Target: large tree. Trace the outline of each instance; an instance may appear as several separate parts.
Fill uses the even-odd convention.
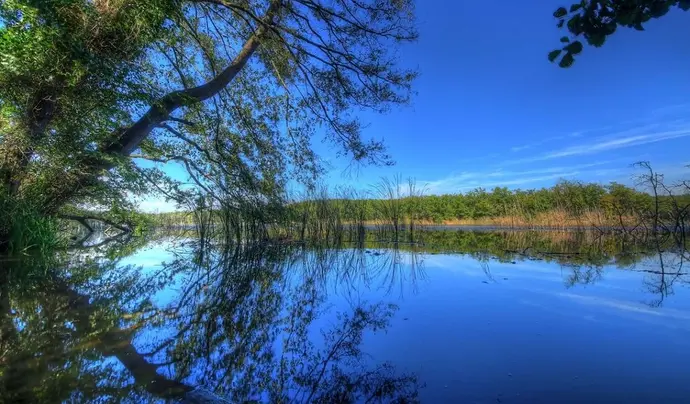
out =
[[[177,162],[186,168],[197,189],[219,198],[276,197],[290,178],[310,182],[320,171],[319,159],[309,146],[314,134],[322,135],[355,161],[376,164],[391,163],[380,140],[364,137],[356,113],[360,109],[382,112],[394,105],[407,102],[415,72],[397,66],[395,49],[399,43],[416,40],[412,0],[34,0],[0,0],[0,190],[4,204],[28,203],[41,214],[54,215],[70,204],[124,206],[133,194],[155,191],[178,198],[181,191],[162,171],[137,161]]]
[[[582,52],[583,48],[582,40],[592,46],[599,47],[603,46],[608,36],[614,34],[619,26],[634,29],[640,31],[644,31],[644,24],[653,19],[662,17],[675,7],[686,11],[690,9],[690,0],[583,0],[566,7],[559,7],[553,14],[557,21],[557,27],[567,30],[567,35],[561,38],[562,48],[551,51],[548,56],[549,60],[553,62],[558,61],[559,66],[565,68],[570,67],[574,62],[575,56]]]

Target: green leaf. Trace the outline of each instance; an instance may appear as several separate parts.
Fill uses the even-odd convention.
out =
[[[563,7],[560,7],[553,13],[554,17],[559,18],[560,18],[566,15],[567,14],[567,10]]]
[[[638,22],[633,25],[633,28],[639,31],[644,31],[644,29],[640,22]]]
[[[615,32],[617,28],[617,24],[613,21],[607,24],[606,24],[604,28],[606,32],[606,35],[610,35],[614,33]]]
[[[571,43],[564,48],[568,53],[575,55],[581,53],[583,49],[583,45],[580,41],[576,41],[572,43]]]
[[[570,39],[566,36],[564,36],[560,38],[560,42],[563,43],[569,43],[570,41]]]
[[[664,5],[652,10],[653,11],[649,14],[654,18],[659,18],[667,14],[670,9],[670,7],[667,2],[666,5]]]
[[[606,37],[605,35],[599,33],[595,33],[586,36],[587,40],[587,42],[591,45],[596,47],[600,47],[604,44]]]
[[[563,19],[562,19],[558,22],[557,26],[558,28],[562,28],[564,24],[565,20]]]
[[[574,62],[574,58],[572,54],[570,53],[566,53],[563,57],[559,63],[560,68],[567,68],[571,66]]]
[[[632,19],[631,15],[627,13],[622,13],[624,14],[619,15],[616,21],[622,26],[628,26],[632,23]]]
[[[572,17],[572,18],[568,20],[567,25],[569,31],[575,35],[578,35],[582,33],[581,20],[582,20],[581,15],[577,14]]]
[[[571,4],[570,11],[571,13],[576,11],[583,7],[582,6],[581,4],[573,4],[572,6]]]
[[[561,54],[562,50],[558,49],[559,50],[554,50],[550,52],[549,51],[548,58],[550,62],[554,62],[557,57]]]

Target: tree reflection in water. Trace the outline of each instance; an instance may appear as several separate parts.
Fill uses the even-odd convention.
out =
[[[613,266],[628,272],[639,272],[644,274],[643,285],[646,291],[653,296],[644,303],[652,307],[661,307],[666,297],[674,293],[674,285],[681,283],[686,284],[690,282],[690,275],[686,267],[690,258],[685,239],[663,238],[652,237],[645,239],[633,238],[615,234],[576,232],[498,232],[438,232],[431,233],[431,238],[437,241],[437,245],[445,246],[447,251],[452,244],[456,246],[454,252],[468,255],[478,261],[488,280],[494,282],[490,267],[491,262],[542,261],[559,265],[564,275],[564,283],[566,288],[597,283],[602,280],[605,268]]]
[[[629,272],[639,272],[644,274],[643,283],[644,288],[652,297],[643,302],[647,305],[654,308],[660,308],[667,297],[674,294],[674,286],[679,283],[686,284],[690,282],[690,275],[687,271],[686,264],[690,258],[686,249],[680,246],[676,246],[669,250],[657,249],[653,255],[642,261],[632,261],[624,263],[616,260],[618,267]],[[603,278],[604,264],[571,264],[565,263],[560,266],[568,271],[564,282],[568,288],[578,285],[594,284]]]
[[[45,271],[46,265],[16,265],[3,271],[2,294],[0,402],[142,402],[174,399],[191,402],[210,397],[238,402],[415,402],[419,385],[413,375],[400,374],[388,364],[371,364],[360,348],[364,333],[386,329],[396,307],[382,304],[361,304],[337,315],[335,325],[322,330],[321,342],[314,342],[312,322],[323,312],[324,294],[316,264],[322,262],[300,248],[267,245],[209,249],[200,255],[198,248],[178,250],[171,261],[155,269],[120,265],[121,256],[116,249],[70,259],[77,264],[63,265],[60,270]],[[287,276],[298,266],[302,268],[300,280]]]
[[[489,280],[493,280],[490,264],[540,260],[563,267],[566,287],[599,282],[605,265],[617,265],[621,270],[643,272],[645,287],[654,297],[645,303],[659,307],[677,284],[688,281],[683,264],[689,258],[686,250],[671,246],[649,250],[641,244],[595,237],[552,234],[546,236],[529,233],[483,234],[436,232],[425,237],[439,242],[446,250],[422,245],[379,245],[368,242],[359,248],[309,248],[299,245],[272,244],[220,246],[167,238],[155,242],[167,245],[170,256],[163,265],[132,266],[123,260],[152,240],[142,238],[116,239],[46,259],[4,262],[0,274],[0,402],[141,402],[174,401],[196,402],[208,398],[242,402],[415,402],[420,385],[415,377],[367,357],[361,349],[365,334],[386,329],[397,308],[383,303],[363,304],[359,293],[363,287],[395,297],[409,289],[416,294],[419,283],[426,280],[425,256],[449,250],[476,259]],[[341,295],[349,304],[349,309],[334,315],[326,299],[331,292]],[[318,318],[337,319],[321,330]]]

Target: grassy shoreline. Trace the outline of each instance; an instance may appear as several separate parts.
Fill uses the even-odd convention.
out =
[[[483,226],[501,228],[532,229],[609,229],[634,228],[640,221],[631,216],[615,218],[608,216],[603,212],[590,211],[578,216],[574,216],[562,211],[552,211],[550,212],[540,213],[531,218],[515,215],[492,217],[453,219],[439,221],[421,220],[413,220],[414,226],[451,227],[478,227]],[[387,225],[388,222],[377,220],[368,220],[363,223],[368,226]],[[410,220],[406,218],[401,221],[401,226],[409,228]]]

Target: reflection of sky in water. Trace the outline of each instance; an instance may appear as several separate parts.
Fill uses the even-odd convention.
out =
[[[154,245],[150,245],[119,261],[119,267],[130,266],[141,267],[144,275],[152,276],[176,259],[182,257],[189,258],[188,252],[181,243],[188,241],[172,240],[160,240]],[[159,346],[170,338],[175,336],[177,331],[173,324],[166,326],[159,326],[152,330],[144,329],[136,334],[133,343],[139,353],[148,352]],[[174,276],[172,280],[165,287],[149,298],[154,307],[164,308],[174,304],[184,285],[185,274],[181,273]],[[166,350],[164,349],[148,359],[155,363],[162,363],[166,361]],[[172,376],[171,367],[159,367],[158,372],[168,377]]]
[[[157,271],[161,271],[166,263],[171,263],[176,257],[176,253],[183,253],[185,257],[189,257],[184,248],[179,240],[160,240],[154,245],[150,245],[138,251],[134,254],[120,260],[119,267],[130,266],[141,267],[144,275],[152,275]],[[178,274],[166,287],[151,297],[151,301],[158,307],[162,307],[172,302],[174,298],[179,291],[181,286],[180,281],[184,278],[184,274]]]
[[[408,295],[400,304],[401,310],[387,335],[374,338],[376,350],[381,358],[393,361],[417,372],[427,384],[424,396],[432,401],[479,400],[486,403],[492,394],[503,402],[581,402],[611,402],[614,397],[623,398],[621,402],[653,402],[667,393],[668,402],[683,399],[690,391],[684,376],[690,357],[690,315],[687,289],[679,285],[675,286],[675,296],[668,298],[663,308],[651,308],[643,303],[651,297],[643,289],[642,281],[646,274],[606,268],[601,280],[592,285],[576,285],[566,290],[564,281],[572,269],[537,261],[525,261],[514,264],[490,262],[489,267],[494,281],[489,280],[476,260],[460,256],[430,255],[425,260],[426,280],[415,297]]]
[[[654,261],[640,264],[628,271],[607,266],[601,270],[601,278],[592,284],[567,286],[574,269],[554,263],[527,260],[510,263],[488,262],[488,268],[469,256],[424,254],[413,259],[409,253],[401,253],[395,266],[343,276],[340,270],[327,277],[324,285],[328,293],[325,314],[314,323],[312,335],[316,340],[319,329],[334,324],[333,313],[350,311],[353,306],[363,302],[392,302],[400,307],[387,331],[366,337],[363,349],[375,362],[390,361],[401,371],[415,372],[427,386],[421,393],[421,400],[431,402],[496,402],[511,403],[594,402],[608,403],[687,402],[690,392],[686,371],[690,358],[690,303],[687,288],[679,282],[674,285],[674,295],[665,298],[663,307],[655,308],[645,304],[654,298],[645,286],[655,275],[637,271],[655,269]],[[143,265],[148,272],[160,269],[160,263],[173,258],[166,243],[140,252],[125,260],[123,264]],[[182,286],[179,279],[169,288],[155,295],[154,302],[161,307],[174,301]],[[156,330],[156,336],[139,333],[136,344],[145,345],[148,338],[159,340],[175,330]],[[301,269],[297,266],[288,275],[290,285],[299,283]],[[362,255],[368,268],[383,256]]]

